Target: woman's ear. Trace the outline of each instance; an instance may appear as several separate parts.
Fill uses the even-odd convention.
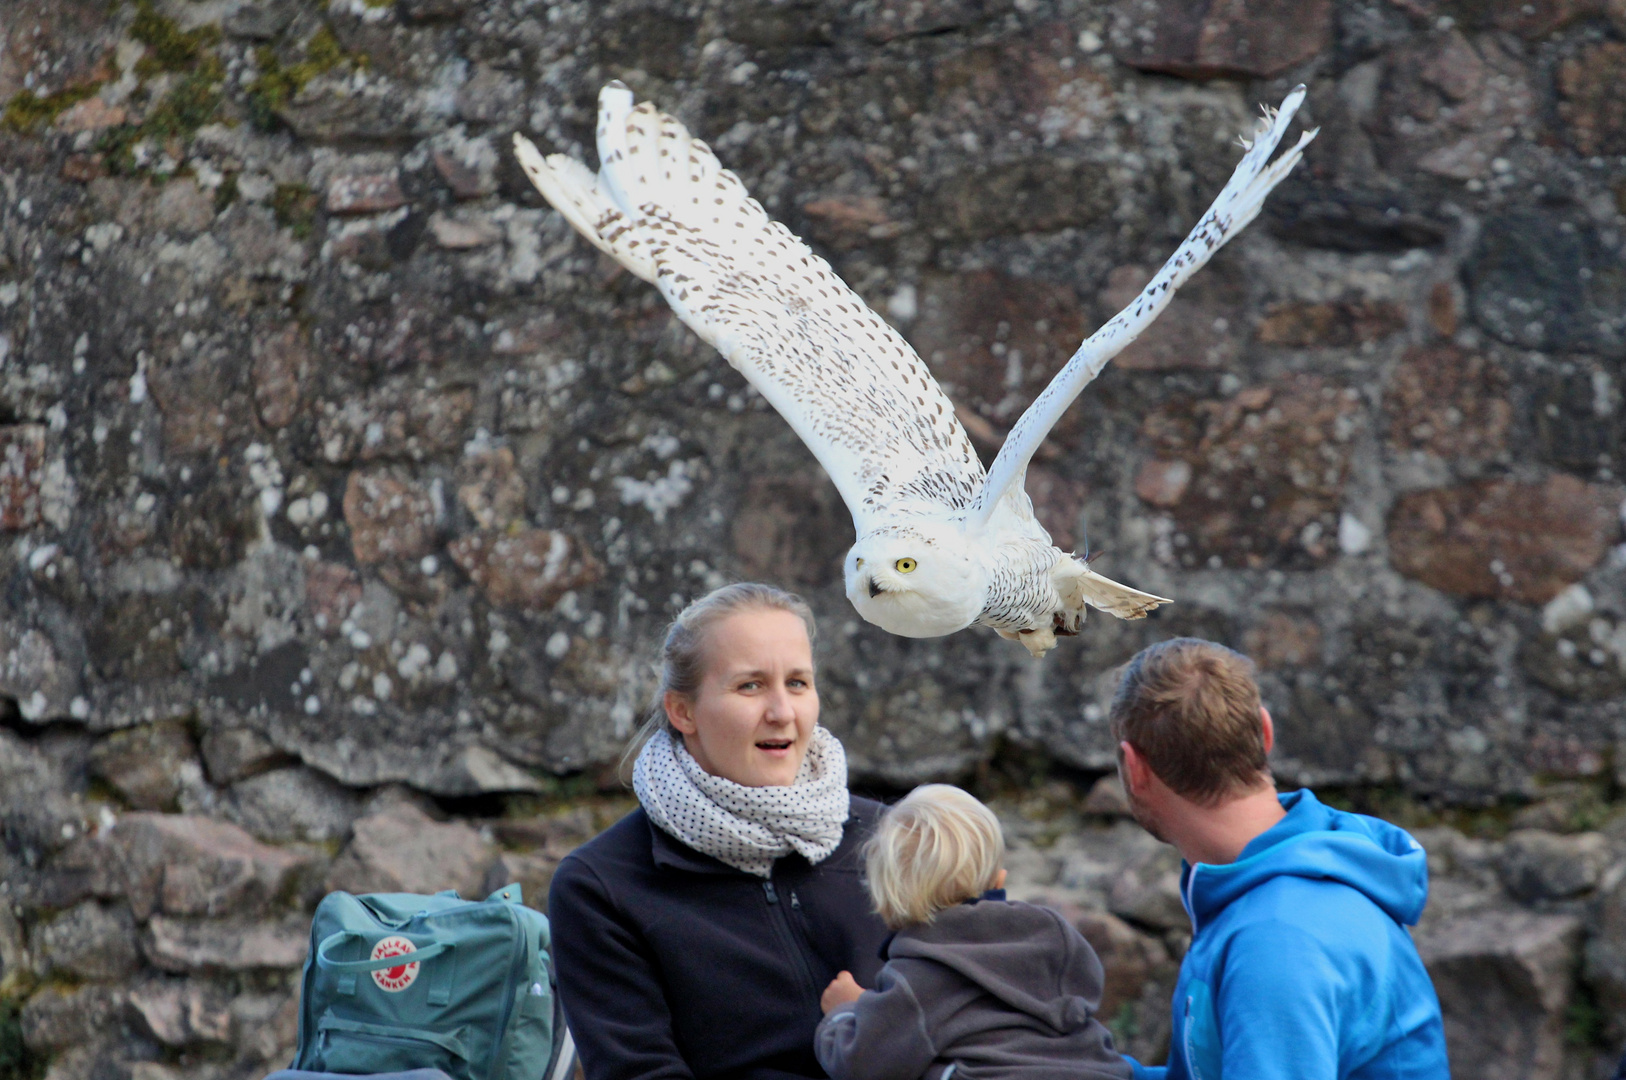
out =
[[[670,690],[663,695],[663,706],[669,721],[673,727],[686,736],[695,734],[697,730],[692,711],[692,703],[687,696]]]

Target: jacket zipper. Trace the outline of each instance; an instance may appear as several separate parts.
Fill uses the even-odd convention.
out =
[[[782,939],[795,957],[797,966],[803,980],[803,986],[815,1002],[819,995],[819,989],[816,985],[799,937],[785,912],[777,890],[772,880],[768,879],[763,882],[766,899],[776,926],[781,932]],[[791,905],[800,911],[800,901],[792,890],[791,895]]]

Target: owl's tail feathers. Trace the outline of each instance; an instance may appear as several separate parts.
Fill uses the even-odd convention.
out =
[[[525,135],[516,133],[513,138],[516,157],[527,176],[542,195],[584,237],[642,279],[652,282],[657,276],[651,250],[646,244],[640,251],[637,235],[629,235],[625,217],[594,174],[581,162],[561,154],[543,156]]]
[[[1069,615],[1076,612],[1077,621],[1082,623],[1085,604],[1124,619],[1143,619],[1150,611],[1173,600],[1131,588],[1095,572],[1079,559],[1060,559],[1052,573]]]

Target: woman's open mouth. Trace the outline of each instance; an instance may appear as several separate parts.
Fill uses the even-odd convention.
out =
[[[758,749],[777,756],[787,753],[793,745],[793,739],[772,739],[759,741],[754,744]]]

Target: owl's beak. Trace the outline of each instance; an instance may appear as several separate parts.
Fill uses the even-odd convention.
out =
[[[884,590],[880,587],[875,578],[871,577],[868,584],[868,590],[871,598],[881,595]]]

